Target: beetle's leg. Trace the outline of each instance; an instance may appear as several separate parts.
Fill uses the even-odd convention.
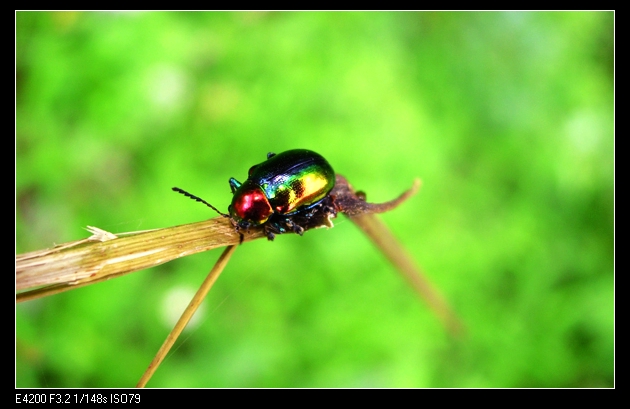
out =
[[[229,182],[231,189],[233,195],[235,192],[242,184],[232,177],[232,178],[229,179]]]
[[[294,223],[291,219],[287,218],[285,221],[285,224],[292,229],[293,232],[301,236],[302,236],[304,232],[304,228]]]
[[[276,153],[271,152],[270,151],[267,155],[267,159],[269,159],[277,154],[274,154]]]
[[[264,227],[264,231],[268,239],[268,241],[273,241],[275,237],[275,235],[273,231],[272,231],[273,229],[271,224],[266,224]],[[279,233],[278,231],[277,233]]]
[[[304,228],[298,225],[294,224],[293,225],[292,227],[294,232],[299,235],[302,236],[304,232]]]
[[[272,241],[275,235],[286,233],[287,229],[284,227],[289,227],[285,218],[278,217],[277,215],[272,215],[272,219],[268,220],[264,225],[264,231],[270,241]]]

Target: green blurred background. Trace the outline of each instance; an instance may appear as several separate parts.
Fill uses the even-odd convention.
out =
[[[86,226],[96,226],[114,233],[174,226],[216,217],[211,210],[170,191],[172,185],[187,189],[225,210],[231,199],[228,178],[245,179],[249,167],[264,160],[266,153],[302,147],[319,152],[372,201],[387,201],[409,187],[416,176],[424,180],[420,194],[382,218],[465,322],[467,335],[457,340],[448,335],[435,316],[352,223],[340,216],[335,228],[247,243],[238,249],[194,322],[148,384],[154,387],[609,387],[614,386],[614,14],[609,12],[495,13],[262,13],[129,13],[17,12],[16,17],[16,254],[87,237]],[[82,289],[16,306],[16,386],[21,387],[125,387],[135,385],[172,326],[173,320],[221,253],[217,249]]]

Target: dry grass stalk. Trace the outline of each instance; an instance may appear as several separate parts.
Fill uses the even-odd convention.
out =
[[[157,369],[163,360],[202,302],[227,264],[237,245],[229,245],[224,251],[213,267],[208,275],[172,330],[169,334],[161,347],[145,372],[135,387],[144,387]]]
[[[96,283],[101,281],[168,262],[174,259],[217,248],[239,243],[240,237],[228,219],[219,217],[205,221],[167,228],[141,232],[134,232],[115,235],[96,229],[94,235],[87,239],[62,245],[49,249],[27,253],[16,256],[16,291],[24,291],[16,295],[17,303]],[[253,230],[245,236],[245,241],[253,240],[264,236],[261,231]]]
[[[454,336],[458,336],[464,333],[464,327],[437,289],[435,289],[424,273],[415,264],[413,260],[396,239],[384,223],[373,214],[363,214],[349,217],[372,241],[397,269],[409,283],[415,291],[429,306],[441,321],[447,330]]]

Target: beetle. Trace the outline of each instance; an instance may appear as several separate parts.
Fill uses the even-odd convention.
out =
[[[327,160],[317,153],[306,149],[294,149],[277,154],[268,152],[267,160],[251,167],[248,172],[248,178],[242,183],[232,177],[229,182],[233,197],[227,214],[222,212],[204,200],[174,186],[173,190],[204,203],[223,216],[229,218],[238,232],[257,226],[263,227],[268,240],[272,241],[276,235],[292,231],[300,235],[308,228],[324,225],[331,227],[330,218],[337,215],[329,195],[335,184],[335,172]]]

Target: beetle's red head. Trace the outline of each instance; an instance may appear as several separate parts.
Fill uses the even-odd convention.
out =
[[[244,221],[255,225],[264,224],[273,213],[273,210],[261,187],[246,182],[235,191],[232,202],[229,208],[230,215],[236,222],[240,223]]]

